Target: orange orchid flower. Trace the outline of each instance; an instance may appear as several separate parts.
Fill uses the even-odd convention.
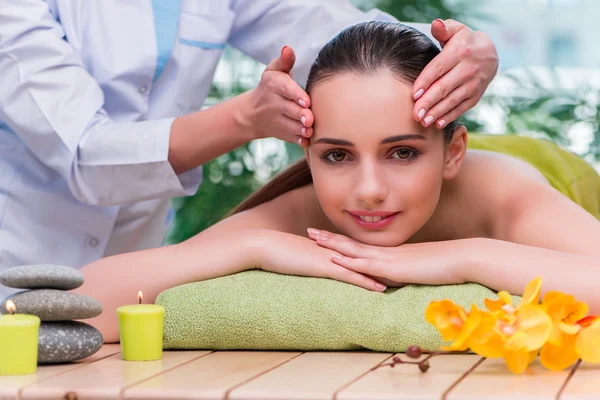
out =
[[[425,314],[426,320],[440,331],[443,341],[453,341],[460,333],[464,324],[467,319],[467,315],[464,309],[450,300],[444,299],[444,300],[431,302],[426,309]]]
[[[576,339],[581,327],[577,322],[583,319],[588,312],[589,307],[585,303],[577,301],[572,295],[567,295],[560,292],[552,291],[545,294],[542,300],[542,304],[553,322],[553,326],[551,335],[547,342],[542,348],[540,354],[540,362],[547,368],[551,370],[562,370],[573,364],[579,357],[575,345]]]

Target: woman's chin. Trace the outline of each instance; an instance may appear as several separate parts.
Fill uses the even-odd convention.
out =
[[[410,234],[401,234],[397,232],[384,231],[368,232],[353,232],[349,236],[358,241],[362,243],[375,246],[386,247],[395,247],[399,246],[403,244],[410,238]]]

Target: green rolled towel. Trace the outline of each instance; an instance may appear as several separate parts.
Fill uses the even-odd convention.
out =
[[[477,284],[434,286],[411,285],[398,289],[389,289],[384,293],[374,292],[352,285],[329,279],[283,275],[257,270],[251,270],[232,275],[183,285],[164,291],[155,302],[165,307],[164,349],[261,350],[358,350],[365,349],[388,352],[403,352],[408,346],[416,344],[427,350],[435,350],[444,344],[437,329],[425,321],[425,310],[430,301],[448,298],[461,305],[468,311],[472,302],[482,309],[484,298],[497,299],[496,293],[485,287]]]

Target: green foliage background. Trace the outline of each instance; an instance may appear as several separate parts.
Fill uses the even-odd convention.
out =
[[[464,116],[462,121],[470,131],[481,131],[485,120],[477,112],[477,108],[486,107],[501,111],[505,117],[503,132],[524,134],[548,138],[564,146],[570,145],[569,133],[576,125],[585,124],[594,131],[594,139],[588,150],[579,154],[591,161],[600,160],[600,95],[597,90],[584,87],[573,90],[551,90],[543,88],[537,75],[515,76],[508,74],[507,78],[523,90],[511,97],[492,95],[486,95],[475,109]],[[303,154],[298,146],[285,143],[285,150],[270,156],[260,164],[256,162],[258,153],[257,146],[252,143],[241,147],[205,165],[204,180],[195,196],[172,200],[176,215],[167,239],[168,243],[181,242],[219,221],[223,216],[277,172]],[[489,18],[478,11],[476,0],[352,0],[356,5],[365,9],[376,7],[391,14],[401,21],[430,22],[436,18],[451,18],[465,23],[476,30],[478,21]],[[253,88],[234,77],[234,87],[222,88],[214,85],[208,103],[215,103]]]

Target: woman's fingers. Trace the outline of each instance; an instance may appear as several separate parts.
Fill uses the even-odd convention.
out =
[[[375,280],[355,271],[334,264],[334,266],[331,271],[331,275],[330,278],[352,284],[366,289],[371,290],[382,292],[386,290],[386,286],[380,283]]]
[[[362,274],[381,277],[385,277],[391,271],[386,271],[386,263],[381,261],[382,260],[367,258],[362,258],[344,257],[346,256],[336,254],[332,258],[333,262],[343,267]]]
[[[314,240],[321,246],[336,251],[349,257],[358,257],[377,258],[386,257],[378,249],[372,246],[366,245],[348,237],[343,235],[334,234],[326,231],[309,228],[307,231],[310,239]]]

